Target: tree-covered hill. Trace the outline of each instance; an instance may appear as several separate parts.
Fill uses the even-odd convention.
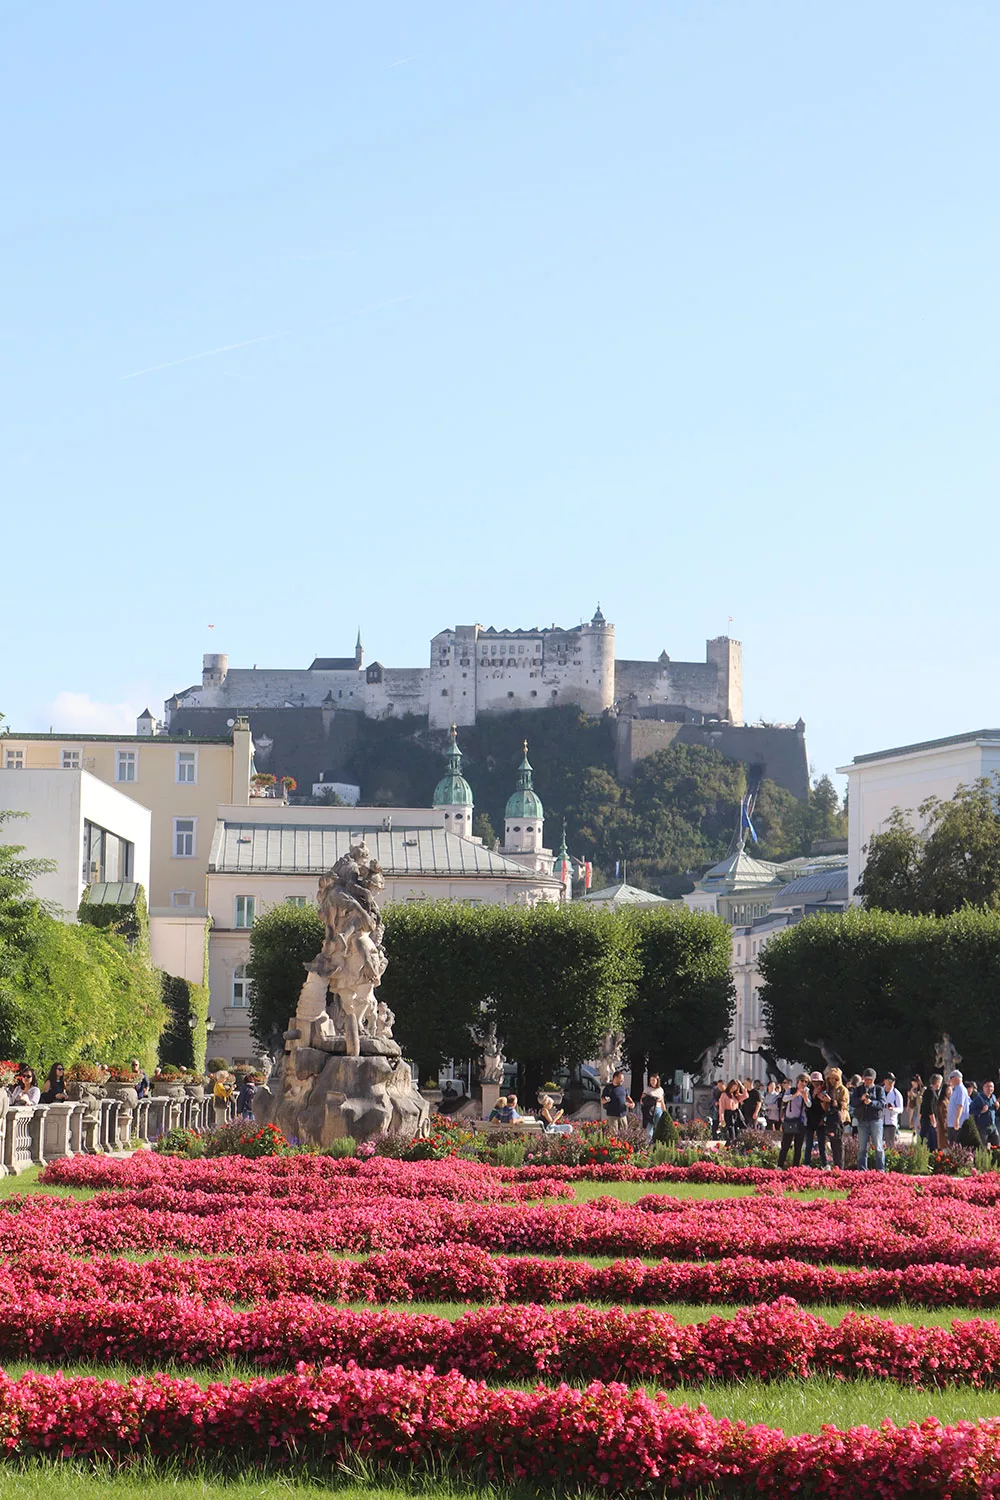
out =
[[[714,750],[678,743],[641,761],[627,785],[616,778],[611,721],[569,706],[482,717],[459,734],[464,770],[476,800],[476,833],[502,835],[504,810],[527,737],[536,788],[545,806],[547,844],[558,849],[564,817],[570,850],[575,856],[592,859],[601,877],[612,878],[616,861],[628,860],[629,881],[673,897],[691,889],[694,876],[725,853],[735,828],[746,783],[745,768]],[[353,746],[341,774],[361,786],[363,803],[388,806],[427,806],[444,766],[445,732],[429,732],[424,719],[377,721],[358,718]],[[807,852],[813,840],[843,836],[844,817],[830,779],[824,777],[812,791],[808,805],[766,780],[760,788],[755,819],[761,857],[784,858]]]

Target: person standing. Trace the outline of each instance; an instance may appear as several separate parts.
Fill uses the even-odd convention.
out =
[[[885,1171],[883,1140],[885,1097],[884,1089],[877,1082],[877,1075],[872,1067],[863,1072],[860,1085],[855,1089],[852,1098],[853,1115],[858,1119],[858,1153],[857,1166],[859,1170],[868,1170],[868,1150],[870,1144],[874,1151],[874,1170]]]
[[[758,1126],[762,1103],[760,1088],[751,1080],[744,1099],[741,1105],[741,1112],[743,1119],[744,1128],[754,1128]]]
[[[803,1143],[806,1129],[806,1118],[809,1101],[809,1090],[810,1080],[808,1075],[803,1074],[798,1077],[794,1090],[788,1100],[783,1114],[781,1144],[778,1161],[778,1168],[784,1168],[789,1150],[793,1149],[793,1165],[797,1167],[801,1164]]]
[[[718,1116],[720,1131],[727,1144],[734,1144],[743,1122],[741,1107],[747,1095],[745,1090],[738,1080],[732,1079],[729,1083],[719,1099]]]
[[[768,1130],[778,1133],[781,1127],[782,1097],[780,1085],[773,1080],[769,1080],[763,1102],[763,1111]]]
[[[922,1095],[924,1090],[924,1084],[919,1074],[913,1076],[906,1100],[906,1115],[908,1127],[913,1130],[915,1138],[920,1131]]]
[[[610,1083],[604,1087],[601,1098],[604,1106],[609,1130],[613,1135],[624,1136],[627,1131],[627,1121],[628,1111],[634,1107],[634,1101],[628,1094],[625,1086],[623,1070],[619,1069],[614,1072]]]
[[[962,1072],[956,1069],[949,1076],[951,1091],[947,1109],[947,1127],[949,1144],[958,1144],[962,1126],[969,1115],[970,1103],[969,1093],[964,1084]]]
[[[640,1110],[648,1141],[652,1142],[655,1129],[665,1110],[665,1098],[659,1075],[651,1072],[640,1099]]]
[[[885,1147],[893,1147],[896,1141],[900,1117],[904,1106],[902,1095],[896,1087],[895,1075],[891,1072],[886,1074],[883,1080],[883,1087],[885,1095],[885,1103],[883,1111],[883,1139]]]
[[[224,1126],[227,1122],[229,1104],[233,1097],[233,1091],[234,1077],[227,1072],[221,1072],[215,1075],[215,1081],[213,1087],[213,1104],[216,1127]]]
[[[133,1075],[133,1087],[135,1088],[138,1101],[150,1097],[150,1084],[149,1079],[136,1057],[130,1061]]]
[[[976,1125],[984,1146],[1000,1146],[1000,1135],[996,1124],[998,1104],[993,1081],[985,1081],[970,1103],[970,1115]]]
[[[826,1125],[833,1165],[838,1169],[843,1169],[843,1140],[845,1127],[850,1127],[850,1094],[843,1082],[842,1071],[837,1068],[829,1068],[826,1075],[826,1086],[829,1099],[826,1120]]]
[[[942,1083],[941,1074],[933,1073],[929,1078],[927,1085],[922,1091],[919,1109],[919,1126],[920,1136],[926,1143],[930,1151],[936,1151],[939,1145],[938,1126],[939,1093]]]
[[[237,1092],[237,1108],[240,1119],[247,1120],[253,1120],[253,1102],[256,1090],[256,1085],[252,1075],[247,1074],[244,1078]]]
[[[821,1072],[815,1071],[810,1076],[809,1100],[806,1112],[806,1125],[803,1155],[803,1163],[807,1166],[811,1165],[812,1144],[816,1141],[820,1169],[827,1169],[826,1142],[826,1117],[829,1105],[829,1096],[825,1088],[825,1081]]]

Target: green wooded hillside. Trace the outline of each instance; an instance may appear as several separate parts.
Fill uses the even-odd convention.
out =
[[[567,706],[481,717],[476,725],[459,731],[464,773],[473,788],[476,810],[502,838],[504,806],[514,786],[524,738],[528,739],[535,786],[545,806],[547,845],[558,849],[564,817],[572,855],[593,860],[600,880],[613,878],[616,860],[628,860],[629,881],[671,897],[691,889],[694,877],[726,852],[746,787],[744,768],[713,750],[678,743],[643,760],[626,786],[615,775],[611,721]],[[444,767],[445,733],[428,731],[424,720],[375,721],[359,718],[355,745],[343,774],[361,785],[363,803],[388,806],[426,806]],[[833,785],[825,776],[813,789],[808,806],[767,780],[761,787],[755,821],[760,840],[756,850],[762,857],[785,858],[808,852],[813,840],[841,836],[846,822]],[[489,834],[477,821],[476,833]]]

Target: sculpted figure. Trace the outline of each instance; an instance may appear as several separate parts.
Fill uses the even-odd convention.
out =
[[[936,1066],[946,1080],[951,1072],[959,1066],[962,1060],[948,1033],[944,1033],[941,1040],[936,1046],[935,1060]]]
[[[603,1036],[598,1063],[598,1075],[602,1087],[610,1083],[613,1075],[620,1064],[620,1049],[625,1036],[622,1031],[609,1032]]]
[[[476,1029],[472,1031],[473,1039],[483,1052],[483,1065],[481,1075],[481,1082],[489,1084],[499,1084],[503,1082],[504,1058],[498,1037],[495,1022],[491,1021],[486,1030]]]
[[[328,978],[329,986],[339,1000],[343,1018],[347,1055],[359,1056],[361,1034],[376,1035],[377,1005],[374,992],[388,963],[381,945],[384,929],[374,893],[384,888],[384,876],[363,842],[351,848],[319,882],[318,905],[326,930],[321,951],[314,963],[315,971]]]
[[[375,1032],[376,1036],[382,1039],[392,1039],[395,1014],[385,1002],[379,1002],[377,1008],[376,1028]]]

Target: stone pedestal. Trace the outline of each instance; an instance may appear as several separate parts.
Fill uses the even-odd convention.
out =
[[[18,1175],[32,1166],[31,1135],[31,1123],[36,1107],[28,1105],[10,1107],[6,1117],[7,1128],[4,1149],[4,1163],[9,1175]]]
[[[360,1142],[388,1132],[406,1138],[428,1136],[431,1116],[428,1104],[413,1087],[411,1071],[399,1054],[360,1056],[319,1053],[320,1070],[316,1071],[313,1049],[300,1048],[287,1055],[275,1090],[258,1088],[254,1101],[254,1117],[263,1123],[276,1123],[288,1137],[323,1146],[335,1139],[350,1136]]]
[[[81,1117],[83,1112],[81,1105],[71,1102],[57,1102],[47,1107],[47,1112],[44,1119],[43,1148],[45,1159],[49,1161],[74,1155],[71,1137],[71,1124],[75,1114],[79,1113]]]
[[[482,1098],[482,1106],[481,1119],[487,1120],[497,1104],[500,1094],[500,1085],[492,1083],[482,1083],[480,1086]]]
[[[32,1163],[44,1167],[46,1160],[44,1149],[45,1121],[51,1106],[40,1104],[34,1107],[32,1117],[29,1123],[29,1134],[30,1138]]]
[[[148,1097],[137,1101],[133,1116],[134,1126],[134,1133],[139,1140],[146,1142],[150,1141],[149,1128],[149,1121],[150,1101]]]
[[[149,1138],[154,1141],[164,1134],[170,1128],[169,1121],[171,1101],[165,1097],[155,1096],[149,1101],[148,1120],[148,1128]]]

